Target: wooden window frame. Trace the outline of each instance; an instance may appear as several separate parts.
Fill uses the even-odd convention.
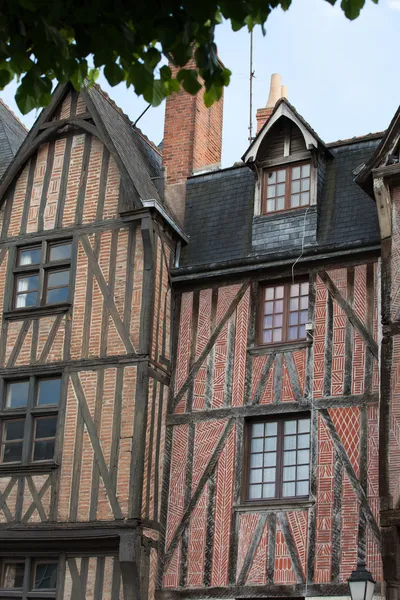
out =
[[[301,209],[305,209],[311,205],[312,181],[312,165],[310,160],[305,160],[303,161],[280,165],[276,165],[270,168],[264,169],[262,183],[262,200],[261,204],[263,216],[268,216],[290,211],[296,211]],[[295,207],[291,207],[291,196],[292,170],[297,167],[301,167],[305,165],[310,165],[310,173],[309,178],[310,182],[309,193],[309,200],[308,204],[302,205]],[[267,202],[268,174],[279,171],[284,169],[286,173],[285,180],[285,185],[284,208],[279,210],[269,211],[267,209]]]
[[[310,498],[310,489],[308,485],[308,493],[304,495],[287,496],[283,496],[283,474],[284,442],[284,423],[290,421],[296,421],[308,418],[310,421],[310,429],[309,462],[308,466],[309,470],[309,477],[308,481],[310,486],[310,478],[312,466],[311,461],[311,414],[308,412],[289,414],[279,414],[273,417],[252,419],[245,420],[244,453],[244,458],[242,482],[242,502],[246,504],[262,504],[304,501]],[[277,435],[276,464],[275,497],[249,499],[250,476],[251,444],[251,433],[253,425],[259,423],[265,424],[269,422],[277,422]]]
[[[10,378],[2,381],[0,388],[1,392],[0,401],[0,468],[9,468],[36,465],[53,465],[56,450],[58,422],[59,416],[63,382],[63,378],[61,373],[55,373],[53,374],[40,374],[28,377]],[[33,460],[35,444],[36,420],[44,417],[54,417],[57,419],[56,426],[56,433],[54,437],[54,452],[52,459],[37,460]],[[5,443],[3,440],[6,422],[24,419],[24,432],[22,440],[22,453],[20,461],[3,462]],[[50,404],[38,405],[37,400],[40,380],[60,379],[60,394],[58,404]],[[28,388],[27,405],[22,407],[6,407],[8,386],[12,383],[20,383],[28,381]]]
[[[307,340],[307,331],[304,337],[292,339],[288,339],[289,321],[289,316],[290,312],[295,312],[289,310],[290,298],[290,286],[293,284],[309,283],[309,276],[306,277],[296,278],[295,281],[289,280],[269,282],[261,284],[258,303],[258,314],[256,319],[257,325],[257,345],[262,346],[271,346],[287,344],[294,344],[298,342],[303,342]],[[265,292],[266,288],[275,288],[281,286],[284,288],[283,301],[283,312],[282,335],[282,341],[263,342],[264,322],[264,317],[267,316],[264,312]],[[309,293],[307,297],[309,301]],[[298,298],[302,298],[300,294]]]
[[[23,556],[5,556],[0,558],[0,599],[17,598],[21,600],[28,600],[38,598],[56,599],[57,595],[57,585],[59,582],[59,560],[57,556],[51,554],[47,557]],[[47,564],[57,564],[56,584],[56,588],[45,588],[33,589],[36,566],[38,563]],[[22,588],[6,588],[2,587],[4,579],[4,566],[7,564],[14,564],[17,563],[24,563],[24,569],[23,584]]]
[[[16,263],[13,270],[13,290],[11,304],[11,311],[16,312],[33,311],[39,308],[56,308],[71,302],[71,286],[73,247],[73,238],[64,238],[50,241],[43,240],[34,245],[34,243],[18,247],[16,250]],[[68,285],[58,286],[49,289],[68,288],[68,294],[66,300],[59,302],[47,303],[48,290],[48,277],[50,273],[69,270],[69,280]],[[38,275],[38,287],[36,291],[37,295],[36,305],[17,307],[17,297],[23,293],[17,291],[18,284],[18,280],[24,277]],[[21,252],[31,249],[40,249],[40,262],[29,265],[18,265]],[[71,244],[71,255],[69,259],[50,260],[50,253],[53,247]]]

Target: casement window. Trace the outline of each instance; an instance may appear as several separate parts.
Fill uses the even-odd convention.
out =
[[[310,202],[311,174],[311,167],[310,163],[303,163],[291,166],[266,170],[264,173],[263,188],[263,213],[266,214],[308,206]]]
[[[270,285],[262,287],[261,292],[261,301],[259,323],[259,344],[265,344],[291,342],[299,340],[306,339],[306,324],[308,321],[308,305],[309,283],[305,281],[293,283],[282,283],[278,285]]]
[[[21,464],[25,465],[45,461],[53,461],[54,455],[58,412],[61,390],[61,376],[52,376],[50,377],[31,377],[27,379],[9,380],[4,382],[4,391],[0,416],[0,464]]]
[[[247,465],[245,470],[246,480],[246,500],[251,501],[307,497],[309,493],[310,437],[310,419],[308,415],[303,415],[296,417],[280,418],[247,423]]]
[[[37,560],[31,557],[14,558],[14,557],[1,559],[0,566],[0,599],[7,600],[18,598],[25,600],[31,599],[42,600],[56,597],[57,574],[58,564],[56,559],[51,559],[41,558]]]
[[[49,306],[67,302],[69,298],[70,275],[71,265],[72,241],[64,241],[54,242],[44,242],[37,244],[18,248],[16,266],[14,270],[14,288],[13,309],[24,309],[42,306]]]

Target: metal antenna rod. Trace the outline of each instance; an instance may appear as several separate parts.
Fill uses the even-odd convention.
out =
[[[250,32],[250,61],[249,94],[249,142],[251,143],[253,139],[252,132],[252,115],[253,93],[253,80],[254,76],[253,65],[253,29]]]

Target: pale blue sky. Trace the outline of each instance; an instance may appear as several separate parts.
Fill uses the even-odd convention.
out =
[[[400,20],[400,0],[380,0],[378,6],[369,0],[357,21],[349,22],[338,6],[333,8],[325,0],[294,0],[288,13],[277,8],[269,17],[266,37],[257,29],[254,36],[254,86],[253,117],[257,108],[265,106],[268,97],[270,73],[278,72],[289,89],[289,100],[326,142],[383,130],[387,127],[400,102],[400,80],[398,66]],[[223,150],[223,167],[238,161],[248,146],[249,96],[249,34],[245,31],[233,33],[225,22],[218,29],[217,41],[221,58],[233,73],[230,85],[225,94]],[[122,84],[112,89],[101,77],[98,82],[134,121],[146,106],[144,101],[136,97],[133,91]],[[140,127],[154,142],[159,143],[163,134],[164,104],[157,108],[151,108],[140,122]],[[14,101],[15,85],[10,85],[0,96],[17,113],[28,127],[33,123],[37,115],[33,112],[25,116],[20,116]]]

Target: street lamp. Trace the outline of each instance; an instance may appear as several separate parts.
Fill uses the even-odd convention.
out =
[[[376,581],[373,580],[371,573],[367,570],[364,562],[360,562],[357,566],[357,570],[353,571],[348,581],[352,600],[372,600]]]

